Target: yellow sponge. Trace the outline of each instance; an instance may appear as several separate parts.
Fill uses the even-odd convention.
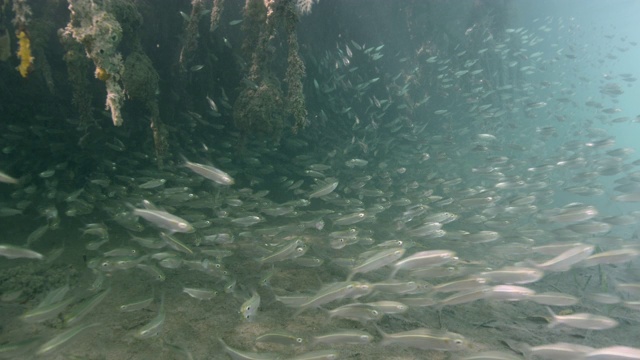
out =
[[[20,64],[17,68],[23,78],[26,78],[28,74],[34,59],[31,55],[30,40],[27,35],[24,31],[20,31],[18,35],[18,48],[17,55],[20,59]]]

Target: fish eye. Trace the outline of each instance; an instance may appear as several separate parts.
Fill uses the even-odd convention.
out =
[[[299,343],[302,343],[303,341],[303,339],[301,338],[296,338],[295,341]]]
[[[460,339],[455,339],[454,342],[456,345],[462,345],[463,343],[464,342]]]
[[[105,267],[109,265],[110,264],[106,261],[101,264],[104,268]]]

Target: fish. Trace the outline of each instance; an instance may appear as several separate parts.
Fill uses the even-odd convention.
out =
[[[220,343],[224,350],[232,359],[241,360],[274,360],[282,358],[279,354],[271,353],[261,353],[249,352],[238,350],[229,346],[220,338],[218,338],[219,343]]]
[[[529,300],[542,305],[561,306],[571,306],[577,304],[579,301],[579,299],[572,295],[556,292],[542,292],[544,293],[539,293],[529,296]]]
[[[582,267],[589,267],[598,265],[609,264],[619,264],[629,262],[635,259],[640,255],[640,251],[632,248],[621,249],[617,249],[601,252],[590,256],[585,259],[581,262],[576,265]]]
[[[545,359],[583,359],[585,355],[596,349],[588,346],[577,344],[561,342],[556,343],[546,344],[532,347],[528,345],[522,345],[522,352],[528,356],[533,356]]]
[[[517,301],[528,300],[537,293],[533,290],[525,287],[512,285],[498,285],[492,287],[490,291],[486,296],[485,299],[489,300],[500,301]]]
[[[450,306],[464,304],[488,298],[492,294],[493,290],[490,286],[481,285],[474,288],[459,291],[441,300],[437,303],[438,308],[442,308],[446,306]],[[405,299],[403,300],[406,302],[408,301]]]
[[[317,189],[309,193],[308,196],[311,200],[311,198],[316,198],[324,196],[329,194],[333,192],[337,187],[339,183],[338,181],[333,181],[335,182],[327,183],[326,185],[318,187]]]
[[[151,264],[147,264],[139,263],[136,266],[136,268],[140,269],[150,274],[154,280],[159,281],[164,281],[166,280],[166,276],[162,270]]]
[[[390,279],[386,281],[372,283],[371,285],[375,291],[386,293],[405,294],[418,292],[419,283],[415,281],[403,281]]]
[[[255,321],[256,315],[260,305],[261,298],[259,294],[258,294],[256,290],[252,291],[252,296],[241,305],[240,312],[244,320],[248,322],[252,322]]]
[[[26,353],[29,352],[31,353],[38,344],[42,342],[40,337],[28,337],[28,338],[19,340],[14,342],[10,342],[0,345],[0,358],[7,359],[15,359],[27,357]]]
[[[369,321],[376,321],[381,320],[385,313],[380,312],[376,309],[368,305],[364,304],[356,303],[352,303],[337,308],[332,310],[328,310],[327,313],[330,319],[335,318],[349,319],[351,320],[358,321],[363,323]]]
[[[140,310],[145,308],[150,305],[153,301],[154,299],[153,297],[149,297],[149,298],[134,302],[121,305],[118,307],[119,311],[124,312],[131,312]]]
[[[167,234],[163,232],[160,232],[160,236],[163,241],[171,248],[177,251],[179,251],[187,254],[190,255],[194,254],[194,251],[188,246],[174,236],[170,234]]]
[[[531,265],[539,269],[546,271],[559,272],[566,271],[574,265],[587,258],[591,255],[595,248],[594,245],[580,244],[564,252],[550,260],[543,263],[535,263],[530,261]]]
[[[166,179],[153,179],[139,185],[138,186],[139,188],[144,189],[151,189],[159,187],[165,184],[166,183]]]
[[[399,270],[409,270],[417,268],[421,268],[438,266],[446,264],[457,259],[455,252],[448,250],[429,250],[415,253],[408,257],[398,261],[393,264],[393,270],[389,278],[393,278]]]
[[[346,330],[342,331],[334,332],[326,334],[314,336],[312,339],[312,344],[367,344],[372,342],[374,338],[372,335],[364,331],[358,330]]]
[[[611,346],[609,347],[601,348],[586,352],[581,358],[587,360],[636,360],[640,359],[640,348],[635,347],[621,346]]]
[[[285,360],[337,360],[339,357],[339,353],[334,350],[315,350],[308,352],[304,353],[291,357],[290,357]]]
[[[299,308],[296,315],[307,309],[320,307],[320,306],[340,299],[363,296],[371,292],[373,288],[367,283],[347,281],[345,282],[339,282],[330,284],[323,287],[314,295],[308,296],[294,297],[292,298],[288,297],[276,296],[276,300],[285,303],[285,305]]]
[[[455,333],[442,330],[438,330],[425,328],[420,328],[412,330],[389,334],[378,328],[383,338],[379,345],[383,346],[400,345],[425,350],[456,351],[460,351],[468,348],[468,342],[462,335]]]
[[[363,167],[367,165],[368,163],[368,161],[363,159],[355,158],[354,158],[345,162],[345,165],[350,168],[359,167]]]
[[[334,220],[333,223],[335,225],[350,225],[358,223],[366,219],[367,215],[363,212],[358,212],[356,213],[348,214]]]
[[[301,345],[305,343],[305,338],[299,336],[295,334],[285,331],[274,331],[263,334],[259,336],[254,340],[257,342],[262,342],[273,343],[288,346],[294,345],[295,346]]]
[[[559,325],[563,325],[574,328],[593,330],[603,330],[615,327],[619,324],[617,321],[609,317],[587,313],[578,313],[567,315],[556,315],[548,306],[547,309],[551,316],[548,327],[551,328],[555,327]]]
[[[184,12],[183,11],[179,11],[179,15],[182,17],[185,22],[189,22],[190,20],[190,16]]]
[[[19,180],[12,177],[1,171],[0,172],[0,182],[10,184],[18,184],[19,182]]]
[[[0,255],[10,259],[24,258],[42,260],[45,256],[37,252],[29,249],[8,244],[0,244]]]
[[[196,299],[201,300],[210,300],[214,298],[217,294],[218,292],[214,290],[201,288],[195,288],[183,287],[183,292]]]
[[[537,282],[544,276],[544,272],[538,269],[523,267],[507,266],[500,269],[482,272],[477,275],[479,277],[495,283],[512,284],[525,284]]]
[[[300,256],[304,254],[303,251],[306,252],[305,244],[301,239],[297,239],[290,242],[279,249],[270,254],[258,259],[258,262],[262,265],[269,263],[279,262],[285,260]]]
[[[383,267],[392,263],[402,257],[407,249],[401,248],[392,248],[379,251],[366,259],[362,261],[357,265],[352,268],[350,273],[347,278],[347,281],[350,281],[356,274],[369,272]]]
[[[162,329],[165,321],[166,316],[166,312],[164,306],[164,293],[161,298],[161,302],[159,307],[158,314],[151,321],[134,332],[134,337],[141,339],[145,339],[157,336]]]
[[[184,159],[185,162],[183,166],[200,175],[221,185],[229,186],[235,183],[234,179],[227,173],[213,166],[207,165],[191,162],[186,159]]]
[[[382,300],[380,301],[365,303],[364,304],[381,312],[385,314],[399,314],[408,311],[409,307],[402,302],[386,300]]]
[[[71,297],[66,299],[51,303],[46,299],[42,302],[34,309],[29,310],[23,314],[20,318],[24,321],[28,323],[33,323],[45,321],[57,316],[60,313],[65,310],[67,306],[71,304],[76,298]]]
[[[264,221],[265,220],[261,217],[256,215],[251,215],[243,217],[237,218],[231,220],[231,223],[244,227],[248,227]]]
[[[63,315],[63,319],[66,325],[73,325],[79,321],[101,303],[110,292],[112,288],[108,288],[103,290],[86,300],[82,303],[76,305],[68,312]]]
[[[186,220],[162,210],[152,210],[135,208],[133,211],[133,215],[141,217],[158,227],[167,230],[171,233],[179,232],[184,233],[191,233],[195,231],[195,228]]]
[[[467,355],[459,359],[461,360],[521,360],[522,358],[514,354],[501,351],[484,351],[471,355]]]
[[[37,355],[45,355],[50,353],[69,341],[82,332],[90,328],[100,326],[103,324],[99,323],[92,323],[90,324],[78,325],[74,327],[68,329],[57,335],[45,343],[40,346],[36,352]]]
[[[216,113],[220,113],[220,112],[216,103],[208,96],[206,96],[206,99],[211,110],[215,112]]]

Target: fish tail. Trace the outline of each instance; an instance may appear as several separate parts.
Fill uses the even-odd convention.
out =
[[[389,341],[388,334],[385,332],[374,322],[372,324],[380,334],[382,337],[383,338],[381,342],[380,343],[381,346],[384,346],[389,344]]]
[[[559,324],[559,322],[557,318],[557,315],[553,312],[551,308],[547,306],[546,308],[550,314],[551,315],[551,319],[549,321],[548,327],[551,328],[553,328]]]

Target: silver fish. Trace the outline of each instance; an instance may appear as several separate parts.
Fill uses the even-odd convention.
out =
[[[418,268],[430,267],[442,265],[457,259],[455,252],[448,250],[431,250],[429,251],[424,251],[415,253],[408,257],[398,261],[393,266],[393,271],[389,278],[393,278],[399,270],[406,270]]]
[[[0,172],[0,182],[4,183],[13,184],[17,184],[18,182],[18,180],[8,175],[1,171]]]
[[[380,251],[374,254],[368,258],[364,260],[353,268],[347,279],[349,282],[353,277],[353,276],[359,273],[364,273],[378,269],[392,263],[402,257],[406,250],[403,248],[393,248]]]
[[[591,255],[595,248],[593,245],[582,244],[569,249],[552,259],[543,263],[535,264],[537,263],[531,263],[537,268],[546,271],[551,271],[560,272],[569,270],[571,266],[587,258]]]
[[[509,266],[496,270],[488,271],[480,273],[477,277],[483,278],[495,283],[510,284],[526,284],[535,282],[539,280],[544,276],[544,272],[538,269],[522,267]]]
[[[225,172],[213,166],[206,165],[197,163],[191,162],[185,159],[185,163],[184,166],[196,173],[200,175],[221,185],[233,185],[235,182],[231,176]]]
[[[259,294],[254,290],[252,294],[252,297],[247,300],[241,305],[240,312],[245,320],[249,322],[253,322],[255,320],[256,314],[260,305],[261,298]]]
[[[75,306],[67,313],[63,317],[66,325],[72,325],[76,323],[103,301],[105,297],[109,294],[111,288],[108,288],[98,293],[84,302]]]
[[[539,293],[529,297],[529,300],[542,305],[561,306],[569,306],[577,304],[579,300],[574,296],[567,294],[560,293],[556,292],[545,292],[543,293]]]
[[[584,359],[584,355],[594,350],[594,348],[582,345],[569,343],[559,342],[560,343],[547,344],[533,347],[525,346],[523,352],[528,355],[545,359]]]
[[[551,319],[548,326],[552,328],[558,325],[563,325],[576,328],[591,330],[603,330],[612,328],[618,325],[617,321],[609,317],[587,313],[579,313],[567,315],[556,315],[548,306],[547,309],[551,316]]]
[[[150,298],[122,305],[118,307],[119,310],[123,312],[131,312],[140,310],[146,307],[152,303],[154,299],[155,298],[151,297]]]
[[[334,220],[334,225],[351,225],[362,221],[366,219],[367,217],[365,213],[363,212],[358,212],[356,213],[348,214]]]
[[[166,314],[164,307],[164,295],[163,295],[157,316],[148,323],[142,327],[134,333],[134,337],[141,339],[146,339],[152,337],[157,336],[162,329],[165,320]]]
[[[217,291],[208,289],[198,288],[193,288],[183,287],[183,292],[196,299],[201,300],[210,300],[213,298],[217,295]]]
[[[589,352],[582,357],[582,359],[589,360],[613,360],[618,359],[631,360],[635,360],[640,359],[640,348],[636,348],[624,346],[613,346],[604,348],[596,349]]]
[[[373,341],[373,336],[366,332],[358,330],[346,330],[322,335],[314,336],[312,340],[314,344],[367,344]]]
[[[241,360],[239,359],[250,360],[272,360],[281,359],[280,355],[271,353],[261,353],[249,352],[238,350],[234,348],[229,347],[220,337],[218,340],[224,349],[224,350],[232,359]]]
[[[296,346],[305,343],[305,339],[295,334],[284,331],[276,331],[272,332],[266,333],[257,337],[255,341],[258,342],[264,342],[280,344],[285,346],[296,345]]]
[[[21,317],[22,320],[29,323],[41,322],[52,318],[56,316],[66,308],[70,304],[76,299],[72,297],[65,300],[63,300],[49,304],[46,303],[48,299],[46,299],[37,307],[24,313]]]
[[[311,198],[321,197],[329,194],[333,192],[337,187],[339,183],[338,181],[335,181],[319,187],[313,191],[309,193],[308,197]]]
[[[397,333],[388,334],[379,329],[384,339],[379,344],[383,346],[396,345],[401,345],[426,350],[457,351],[465,349],[468,345],[466,339],[461,335],[456,333],[440,330],[421,328]]]
[[[162,210],[134,209],[133,214],[141,217],[159,227],[167,230],[172,233],[174,232],[191,233],[195,231],[195,228],[186,220]]]
[[[16,246],[8,244],[0,244],[0,255],[10,259],[23,258],[36,259],[41,260],[45,257],[39,253],[29,249]]]
[[[80,333],[89,328],[101,325],[100,323],[93,323],[91,324],[83,325],[79,325],[75,327],[69,329],[61,333],[39,347],[36,353],[38,355],[44,355],[49,353],[53,351],[69,341]]]

